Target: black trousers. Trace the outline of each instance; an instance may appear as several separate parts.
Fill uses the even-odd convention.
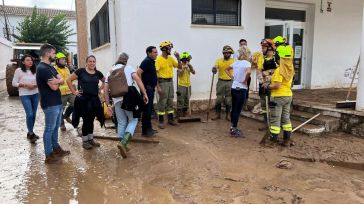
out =
[[[144,110],[142,114],[142,132],[145,133],[146,133],[147,130],[152,128],[151,119],[152,114],[153,110],[153,106],[155,91],[155,89],[149,86],[146,86],[146,91],[148,98],[148,103],[145,105]]]
[[[232,87],[231,92],[232,98],[232,102],[231,119],[232,127],[236,128],[238,123],[241,111],[242,111],[243,105],[246,99],[246,94],[247,90],[245,89],[233,89]]]

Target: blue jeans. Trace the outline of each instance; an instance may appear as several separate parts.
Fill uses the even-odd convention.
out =
[[[246,99],[246,94],[247,90],[245,89],[234,89],[232,88],[231,90],[232,100],[231,119],[232,127],[236,128],[237,126],[241,111],[244,103]]]
[[[138,122],[138,118],[133,118],[133,112],[122,109],[121,106],[122,102],[117,102],[115,105],[115,111],[118,125],[117,126],[118,135],[120,139],[123,138],[126,132],[131,133],[129,134],[133,135],[136,128]]]
[[[45,155],[48,156],[56,149],[60,147],[58,141],[58,131],[61,121],[62,117],[63,107],[62,105],[55,105],[57,106],[52,106],[44,108],[43,111],[45,115],[45,127],[43,137],[44,147],[45,151]]]
[[[34,126],[36,117],[37,108],[38,108],[39,99],[39,95],[38,93],[33,95],[28,95],[20,96],[20,99],[24,108],[26,115],[26,122],[28,133],[29,134],[33,133]]]
[[[147,132],[147,130],[152,128],[151,119],[152,112],[153,110],[154,94],[155,90],[149,86],[146,87],[146,91],[148,98],[148,102],[144,107],[143,113],[142,116],[142,132],[145,133]]]

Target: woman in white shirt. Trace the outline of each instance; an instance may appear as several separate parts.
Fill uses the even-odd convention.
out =
[[[236,137],[242,136],[240,130],[237,126],[241,111],[244,103],[246,99],[248,87],[247,82],[250,76],[251,72],[251,64],[249,61],[251,53],[247,46],[241,46],[238,51],[239,55],[238,60],[225,69],[226,74],[230,76],[233,81],[232,88],[231,87],[232,100],[231,121],[231,125],[230,132],[231,136]],[[233,70],[233,74],[231,74],[231,70]]]
[[[36,68],[32,56],[26,54],[21,58],[21,62],[20,67],[16,69],[12,83],[13,87],[18,87],[20,99],[23,105],[26,115],[26,123],[28,132],[27,137],[31,143],[35,143],[39,137],[33,132],[38,104],[39,102],[39,97],[38,88],[36,82]]]

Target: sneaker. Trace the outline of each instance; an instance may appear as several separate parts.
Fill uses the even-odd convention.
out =
[[[230,131],[231,136],[234,137],[240,137],[241,135],[241,131],[237,128],[231,128]]]
[[[100,143],[97,142],[93,139],[88,141],[89,143],[90,144],[95,147],[100,147]]]
[[[35,144],[37,140],[37,138],[35,134],[34,133],[30,135],[29,138],[30,143]]]
[[[52,153],[48,156],[46,156],[45,161],[46,164],[54,164],[58,162],[59,160],[60,159],[53,154],[55,153]]]
[[[40,137],[34,133],[27,133],[27,139],[31,139],[32,135],[34,135],[36,139],[39,139]]]
[[[122,143],[119,143],[117,146],[119,150],[121,155],[124,159],[127,158],[127,153],[126,155],[127,151],[125,147]]]
[[[55,154],[53,155],[57,157],[61,157],[65,156],[70,155],[70,151],[66,150],[64,150],[60,147],[59,147],[55,149],[53,154]]]
[[[93,145],[88,142],[90,141],[85,141],[84,143],[83,141],[82,147],[87,150],[89,150],[93,148]]]

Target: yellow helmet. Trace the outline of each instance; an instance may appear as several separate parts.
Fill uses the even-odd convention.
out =
[[[191,56],[188,52],[183,52],[180,57],[181,60],[186,59],[188,60]]]
[[[58,53],[57,53],[55,57],[56,59],[67,58],[66,55],[60,52]]]
[[[293,48],[291,46],[287,45],[283,45],[279,46],[276,50],[280,58],[293,58]]]
[[[223,47],[223,53],[229,53],[234,54],[234,50],[230,47],[232,46],[226,45]]]
[[[278,36],[274,38],[273,41],[275,44],[281,44],[285,42],[284,38],[282,36]]]
[[[164,48],[162,47],[171,46],[169,47],[173,48],[173,45],[171,41],[164,41],[160,43],[160,49]]]

